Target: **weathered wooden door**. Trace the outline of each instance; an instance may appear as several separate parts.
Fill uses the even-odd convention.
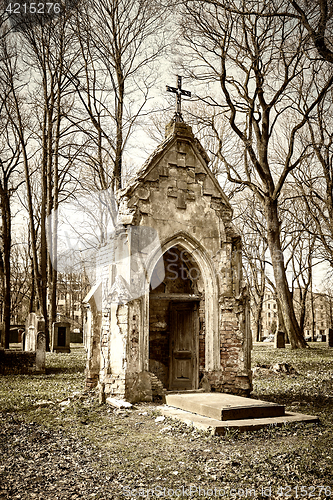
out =
[[[194,302],[171,303],[170,314],[171,314],[170,323],[170,353],[169,376],[169,389],[174,390],[196,389],[198,385],[198,320],[197,304]]]

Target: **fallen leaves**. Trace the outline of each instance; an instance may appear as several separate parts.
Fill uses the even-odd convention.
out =
[[[223,488],[228,492],[232,488],[253,488],[258,492],[264,487],[271,485],[275,494],[279,485],[326,485],[332,476],[333,418],[332,381],[333,369],[333,350],[319,349],[294,352],[288,349],[278,351],[268,346],[260,347],[253,352],[254,363],[270,366],[284,363],[297,370],[297,375],[283,371],[268,375],[263,372],[254,379],[254,397],[282,403],[313,414],[320,414],[322,425],[299,425],[268,429],[249,434],[230,432],[224,437],[215,437],[159,415],[154,404],[140,404],[129,410],[99,404],[97,392],[83,392],[85,353],[78,350],[68,355],[48,355],[48,374],[39,377],[17,376],[3,376],[0,391],[2,413],[0,417],[0,499],[76,500],[93,498],[109,500],[124,498],[124,488],[188,487]]]

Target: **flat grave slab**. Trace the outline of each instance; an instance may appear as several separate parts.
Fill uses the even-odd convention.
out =
[[[183,394],[166,394],[165,401],[168,406],[177,408],[189,412],[221,421],[227,421],[247,419],[253,419],[279,417],[285,416],[285,406],[274,403],[221,393],[195,393]]]
[[[183,422],[200,430],[210,431],[212,435],[224,435],[227,431],[236,430],[240,432],[246,432],[255,431],[267,427],[281,427],[287,424],[299,422],[310,423],[315,423],[319,422],[319,418],[316,416],[306,415],[292,412],[288,412],[283,415],[278,417],[258,418],[223,421],[207,417],[165,405],[158,408],[162,415]]]

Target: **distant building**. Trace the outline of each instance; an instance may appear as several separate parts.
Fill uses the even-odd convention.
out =
[[[267,291],[264,296],[263,308],[262,313],[262,332],[266,338],[270,333],[275,333],[276,327],[278,322],[277,305],[276,296],[271,291]]]
[[[83,322],[85,314],[85,309],[81,302],[86,293],[86,286],[80,274],[60,274],[58,281],[57,300],[57,321],[67,321],[71,323],[71,329],[74,330],[80,329],[81,333],[83,330]]]
[[[317,292],[308,292],[306,302],[306,311],[304,327],[304,336],[316,340],[328,335],[328,329],[333,327],[333,296],[328,294]],[[276,326],[278,325],[278,315],[276,295],[269,290],[265,292],[262,312],[261,316],[262,320],[262,338],[266,337],[271,333],[275,333]],[[300,314],[300,289],[294,289],[294,302],[295,312],[298,319]],[[252,320],[252,330],[254,330],[253,318]]]
[[[323,336],[327,336],[329,328],[332,328],[333,322],[333,296],[329,294],[317,292],[309,292],[307,297],[306,306],[306,315],[304,327],[304,333],[305,337],[313,337],[313,340],[321,339]],[[297,298],[297,292],[294,297]]]

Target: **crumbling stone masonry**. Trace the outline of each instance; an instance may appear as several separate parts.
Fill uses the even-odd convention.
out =
[[[210,160],[186,123],[172,122],[166,128],[166,138],[144,165],[135,178],[119,195],[119,227],[110,241],[99,250],[96,266],[97,282],[85,300],[88,308],[86,330],[87,364],[87,386],[101,385],[108,394],[134,401],[144,400],[149,401],[163,390],[193,390],[200,389],[246,395],[251,392],[251,376],[250,359],[251,343],[248,298],[242,284],[241,240],[232,224],[232,210],[228,200],[208,166]],[[160,241],[159,251],[153,246],[146,249],[144,259],[133,258],[140,246],[138,229],[154,229]],[[128,258],[122,258],[124,248],[128,248]]]

